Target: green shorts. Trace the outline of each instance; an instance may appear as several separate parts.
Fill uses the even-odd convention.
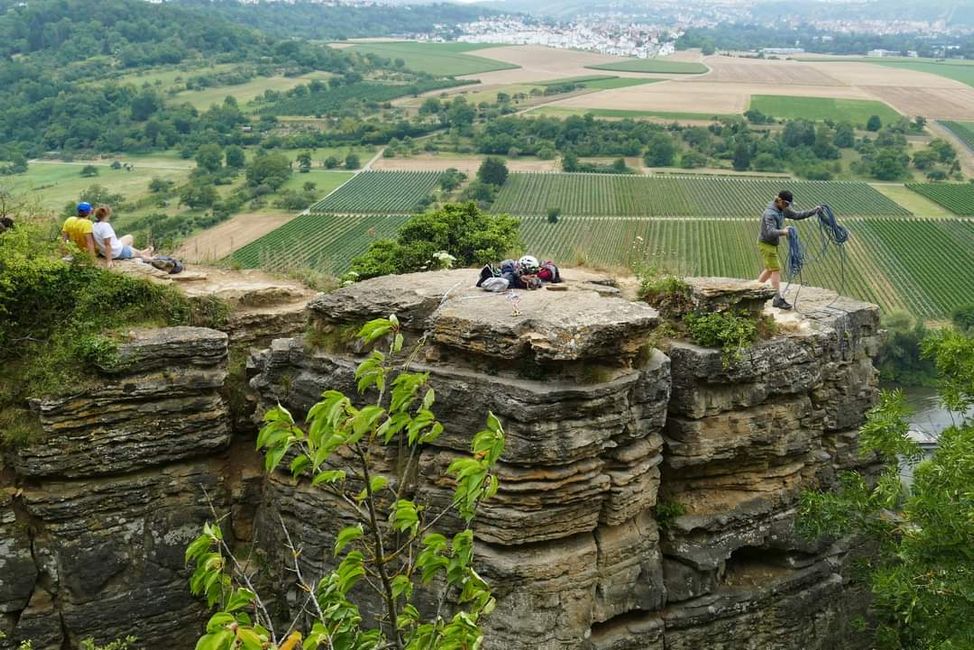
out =
[[[765,269],[772,271],[780,271],[780,265],[777,246],[765,242],[759,241],[758,246]]]

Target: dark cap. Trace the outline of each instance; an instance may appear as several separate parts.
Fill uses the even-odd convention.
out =
[[[781,190],[778,194],[778,198],[791,204],[794,202],[794,198],[792,192],[788,190]]]

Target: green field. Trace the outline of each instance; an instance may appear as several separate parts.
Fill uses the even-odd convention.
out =
[[[660,119],[676,121],[714,121],[724,118],[736,117],[734,115],[656,111],[648,110],[632,110],[593,108],[584,108],[564,107],[556,105],[545,105],[529,112],[533,114],[548,115],[555,117],[580,116],[591,114],[595,117],[615,119]]]
[[[678,61],[671,61],[663,59],[635,59],[598,65],[585,66],[590,69],[626,72],[649,73],[690,74],[699,74],[707,72],[709,68],[702,63]]]
[[[477,56],[470,55],[465,53],[491,46],[487,45],[464,43],[427,43],[408,41],[400,42],[378,42],[351,46],[348,50],[364,54],[371,53],[389,59],[402,59],[409,70],[426,73],[437,76],[460,76],[515,68],[519,66]]]
[[[194,163],[185,161],[141,163],[135,159],[133,171],[115,170],[110,168],[111,161],[81,161],[73,163],[53,162],[31,162],[26,173],[16,175],[0,177],[0,188],[16,196],[24,196],[31,201],[35,201],[40,209],[60,212],[67,203],[79,200],[80,193],[93,185],[102,185],[112,192],[123,195],[127,201],[132,201],[149,194],[148,185],[151,179],[156,177],[180,183],[186,179]],[[84,166],[90,164],[95,165],[100,175],[93,177],[82,177],[80,173]],[[128,156],[122,156],[121,161],[133,160]]]
[[[841,220],[850,230],[851,238],[842,252],[832,249],[808,263],[803,278],[805,284],[831,288],[844,294],[879,304],[885,311],[906,310],[922,318],[939,319],[974,297],[974,221],[951,219],[876,219],[852,218]],[[538,257],[554,259],[565,267],[582,264],[603,267],[657,266],[680,274],[753,278],[761,268],[756,246],[758,219],[690,219],[566,217],[553,224],[544,217],[525,217],[520,223],[525,249]],[[407,216],[342,216],[310,214],[298,218],[232,254],[232,260],[246,267],[258,267],[283,259],[331,273],[346,271],[352,258],[365,251],[372,240],[393,236]],[[797,226],[805,246],[816,247],[818,234],[812,221]],[[945,242],[951,242],[951,282],[943,282],[942,258]]]
[[[755,95],[751,97],[750,108],[779,119],[805,119],[815,121],[832,120],[838,122],[845,120],[863,128],[871,115],[878,115],[885,125],[894,122],[902,116],[885,103],[871,100],[858,100],[817,97],[800,97],[769,95]]]
[[[887,311],[905,309],[923,318],[939,318],[974,297],[974,223],[957,220],[885,220],[855,218],[842,221],[852,232],[844,258],[835,249],[807,266],[803,278],[806,284],[831,288],[842,293],[879,304]],[[757,219],[727,219],[665,220],[661,219],[566,218],[552,225],[543,217],[522,218],[522,233],[526,248],[535,255],[563,261],[567,265],[582,263],[609,266],[657,265],[685,275],[710,275],[751,278],[761,269],[756,247]],[[940,260],[944,241],[955,241],[957,256],[950,282],[944,282]],[[799,233],[809,247],[815,244],[818,236],[813,225],[798,224]]]
[[[956,183],[910,183],[906,187],[946,208],[955,214],[966,216],[974,216],[974,185],[967,183],[962,184]]]
[[[974,123],[967,122],[945,121],[939,121],[940,124],[949,130],[965,144],[969,149],[974,150]]]
[[[311,207],[309,211],[318,213],[381,214],[409,213],[414,211],[422,199],[429,196],[437,186],[441,172],[416,172],[400,171],[382,172],[366,171],[358,174],[337,191]]]
[[[346,270],[352,258],[364,252],[372,241],[381,238],[394,237],[398,229],[408,217],[390,216],[342,216],[315,214],[308,214],[297,217],[281,227],[234,252],[230,259],[234,262],[248,268],[260,267],[273,269],[275,260],[290,266],[303,266],[337,274]]]
[[[559,208],[565,216],[631,217],[729,217],[758,216],[781,188],[783,181],[771,179],[748,179],[728,177],[656,177],[590,174],[515,174],[510,175],[493,205],[493,210],[522,216],[545,215],[549,208]],[[907,216],[911,213],[864,183],[826,181],[792,181],[783,182],[795,193],[798,209],[828,202],[839,215]]]
[[[313,169],[308,173],[293,173],[286,183],[280,189],[301,190],[305,182],[311,182],[316,184],[315,193],[319,196],[326,196],[349,181],[354,176],[354,172]]]
[[[326,80],[335,75],[327,72],[318,71],[295,77],[274,76],[270,77],[259,77],[245,83],[236,85],[211,87],[206,89],[180,92],[173,96],[173,102],[187,102],[200,110],[204,110],[215,104],[221,104],[227,96],[233,96],[238,102],[242,108],[253,99],[263,95],[266,90],[272,90],[282,92],[313,80]]]
[[[956,63],[948,62],[916,61],[882,61],[870,60],[870,62],[887,67],[911,70],[933,74],[955,80],[970,86],[974,86],[974,64],[970,62],[960,62]]]

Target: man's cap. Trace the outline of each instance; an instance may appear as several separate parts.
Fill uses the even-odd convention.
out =
[[[778,198],[791,204],[794,202],[794,198],[792,192],[788,190],[781,190],[778,194]]]
[[[88,202],[82,202],[77,205],[77,213],[84,215],[90,214],[92,210],[92,205]]]

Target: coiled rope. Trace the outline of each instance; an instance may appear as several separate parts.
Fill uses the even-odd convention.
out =
[[[802,272],[807,262],[815,264],[826,256],[831,246],[835,246],[839,253],[840,261],[840,286],[835,297],[826,307],[831,306],[845,290],[845,277],[846,257],[845,244],[849,238],[849,232],[847,228],[839,224],[832,208],[827,204],[822,204],[822,210],[818,215],[819,249],[817,254],[810,260],[794,226],[789,227],[787,268],[788,274],[788,281],[783,295],[787,293],[793,281],[797,278],[799,286],[793,302],[797,311],[798,297],[803,284],[802,277]]]

